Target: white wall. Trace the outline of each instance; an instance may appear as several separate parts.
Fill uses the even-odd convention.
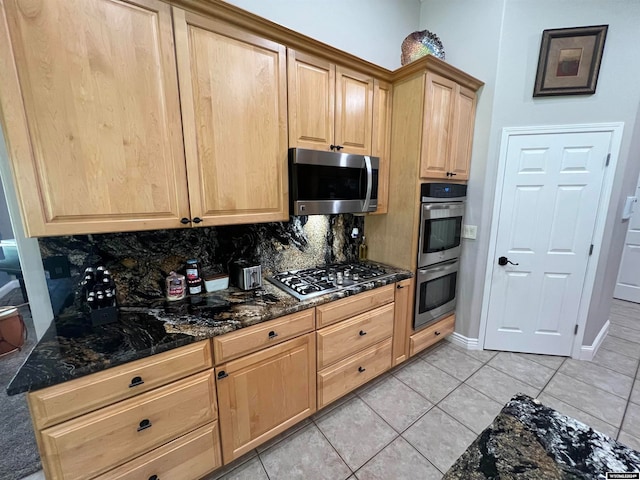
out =
[[[393,71],[400,66],[401,45],[404,38],[417,29],[419,24],[420,0],[246,0],[226,0],[232,4],[291,29]]]
[[[475,134],[473,160],[469,188],[469,215],[466,223],[479,225],[477,240],[467,242],[462,268],[465,273],[461,282],[459,317],[459,333],[471,337],[478,337],[483,283],[487,255],[501,130],[508,126],[568,124],[623,121],[625,125],[621,152],[597,275],[583,344],[590,344],[608,317],[626,227],[619,219],[623,197],[632,193],[640,165],[637,159],[640,142],[640,134],[633,136],[640,103],[640,54],[637,48],[640,43],[640,3],[636,0],[583,0],[579,2],[566,0],[495,0],[479,2],[472,0],[424,0],[421,13],[421,28],[432,30],[442,38],[449,62],[487,82],[481,95],[476,127],[488,133],[488,138],[479,138],[479,131]],[[568,96],[533,99],[532,95],[543,29],[593,25],[608,24],[609,28],[596,94],[589,96]],[[491,11],[492,23],[486,25],[487,5]],[[494,95],[489,109],[485,95]],[[502,26],[496,27],[495,18],[500,18]],[[496,29],[500,32],[497,46],[495,42]]]

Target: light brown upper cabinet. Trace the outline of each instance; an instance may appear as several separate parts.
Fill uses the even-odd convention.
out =
[[[422,150],[422,159],[420,169],[420,178],[439,178],[457,180],[468,180],[474,124],[476,101],[476,95],[474,91],[460,85],[454,81],[431,72],[427,72],[425,88],[425,111]]]
[[[78,2],[63,0],[30,1],[6,0],[0,6],[0,107],[9,156],[26,231],[29,236],[59,235],[178,227],[181,218],[189,216],[189,209],[170,6],[157,0],[85,0]]]
[[[371,156],[372,147],[374,81],[372,77],[338,66],[330,62],[292,49],[288,49],[289,134],[289,146],[319,150],[330,150]]]
[[[389,182],[389,174],[391,143],[392,91],[392,87],[390,83],[376,79],[374,82],[374,101],[372,147],[372,155],[379,158],[380,162],[379,168],[378,197],[378,205],[377,210],[371,214],[384,214],[388,212]]]
[[[174,8],[174,19],[178,68],[191,213],[194,222],[210,225],[280,221],[288,219],[287,170],[286,51],[284,46],[210,18],[200,16]]]

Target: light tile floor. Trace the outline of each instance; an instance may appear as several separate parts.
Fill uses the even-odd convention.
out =
[[[467,351],[448,342],[443,342],[314,415],[313,417],[207,478],[232,480],[366,480],[439,479],[483,429],[487,427],[509,399],[519,391],[540,399],[543,403],[579,420],[635,449],[640,451],[640,305],[614,300],[609,334],[592,362],[585,362],[559,357],[484,351]]]
[[[560,357],[485,351],[467,351],[448,342],[442,342],[362,388],[338,401],[224,468],[213,473],[206,480],[416,480],[438,480],[498,413],[502,407],[514,394],[521,392],[540,399],[545,404],[577,419],[635,449],[640,449],[640,305],[614,300],[609,334],[591,363]],[[24,480],[42,480],[44,476],[38,472]]]

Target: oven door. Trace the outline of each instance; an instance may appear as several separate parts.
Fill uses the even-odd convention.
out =
[[[456,289],[459,261],[457,259],[440,264],[418,269],[416,277],[416,298],[414,324],[414,329],[419,329],[439,319],[455,310],[456,300]]]
[[[461,235],[464,206],[462,202],[450,203],[422,203],[418,258],[417,266],[427,266],[460,257],[461,247]]]

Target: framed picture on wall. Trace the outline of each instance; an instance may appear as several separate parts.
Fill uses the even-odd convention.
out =
[[[543,30],[543,33],[533,97],[565,95],[586,95],[595,93],[608,25],[594,26]]]

